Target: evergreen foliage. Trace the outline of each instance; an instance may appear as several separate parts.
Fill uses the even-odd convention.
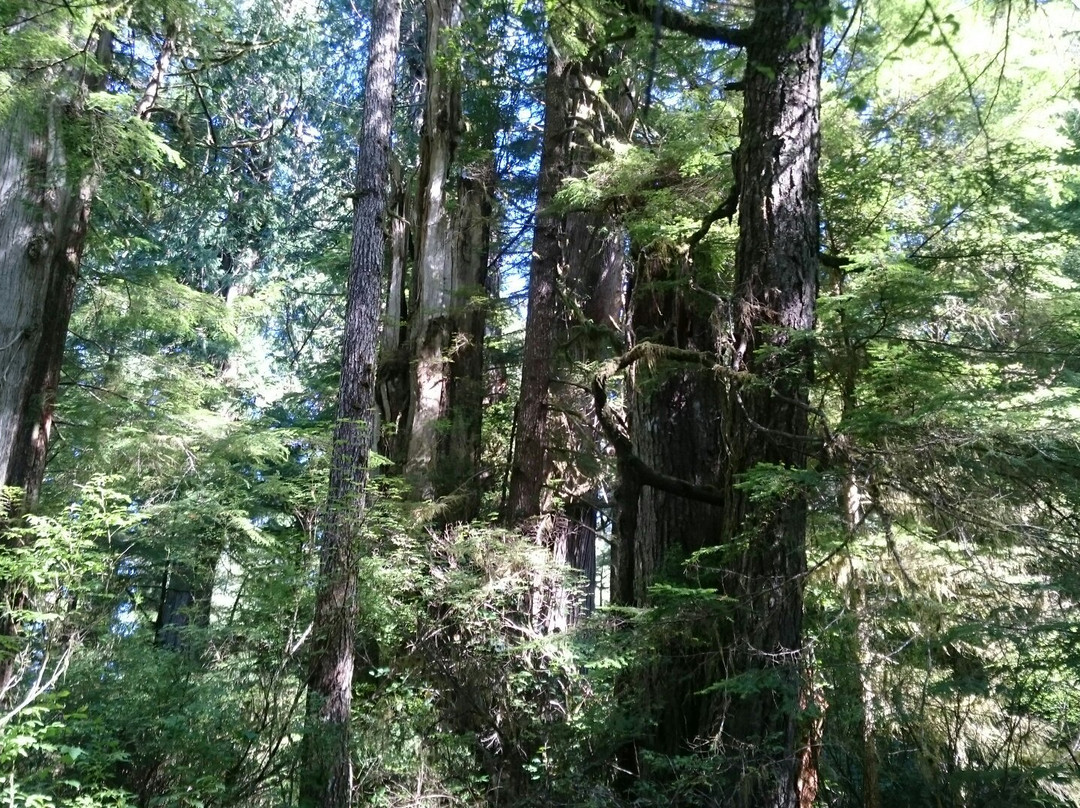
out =
[[[492,159],[488,283],[455,303],[488,314],[476,380],[483,392],[480,464],[436,501],[420,501],[395,449],[395,402],[378,400],[382,441],[370,458],[358,575],[360,663],[353,677],[353,804],[369,806],[730,806],[762,786],[761,757],[787,741],[763,733],[759,749],[736,748],[722,730],[659,742],[699,706],[764,700],[794,717],[802,806],[1080,806],[1080,428],[1080,159],[1076,18],[1067,3],[834,2],[825,34],[820,177],[821,256],[815,330],[759,348],[753,370],[733,369],[738,236],[737,183],[745,72],[759,70],[729,33],[751,23],[743,4],[469,2],[434,65],[460,86],[461,117],[446,186],[447,216],[461,212],[460,176]],[[301,2],[80,4],[0,2],[0,124],[56,106],[71,175],[97,177],[40,501],[24,515],[18,487],[0,494],[2,648],[15,674],[0,696],[0,792],[11,806],[297,806],[319,559],[324,543],[355,175],[371,12],[366,4]],[[632,472],[619,439],[632,446],[644,401],[656,410],[659,444],[690,423],[704,455],[731,412],[703,407],[708,389],[745,402],[782,384],[755,369],[784,363],[794,350],[813,357],[803,463],[757,462],[741,473],[685,478],[687,537],[713,525],[721,482],[765,521],[792,500],[807,503],[801,682],[784,682],[780,666],[732,667],[729,629],[748,608],[724,572],[756,539],[742,531],[720,546],[675,544],[647,563],[652,577],[635,603],[611,591],[627,530],[618,503]],[[524,335],[523,287],[530,259],[548,64],[563,65],[581,93],[568,170],[547,213],[565,223],[587,214],[620,227],[623,303],[616,322],[596,323],[569,262],[556,271],[556,334],[544,514],[527,526],[503,526]],[[391,215],[406,224],[399,332],[415,313],[416,209],[423,166],[425,3],[405,4],[392,142]],[[544,544],[587,497],[599,573],[592,590]],[[176,51],[146,114],[135,113],[165,47]],[[626,318],[650,300],[670,345]],[[381,382],[417,360],[405,348],[380,358]],[[451,523],[464,498],[478,517]],[[109,56],[92,49],[104,31],[113,39]],[[595,443],[570,442],[577,429],[593,430]]]

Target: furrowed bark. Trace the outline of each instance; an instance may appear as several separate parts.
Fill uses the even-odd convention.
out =
[[[409,327],[410,357],[413,370],[408,432],[409,436],[405,473],[424,499],[433,499],[436,495],[432,472],[437,462],[439,421],[447,408],[446,384],[447,380],[446,355],[450,349],[452,334],[449,313],[453,300],[454,261],[449,186],[461,120],[461,88],[453,74],[436,63],[461,20],[461,7],[458,0],[426,0],[427,30],[425,50],[425,110],[420,152],[417,261],[412,294],[413,309]]]
[[[621,329],[624,264],[623,232],[616,216],[607,210],[555,213],[551,208],[564,179],[584,176],[597,158],[597,145],[625,130],[634,108],[628,93],[600,90],[614,57],[606,53],[579,61],[568,61],[551,49],[546,80],[545,138],[542,152],[522,382],[514,432],[516,438],[505,517],[511,525],[542,517],[536,524],[537,540],[550,548],[555,558],[582,573],[580,592],[568,589],[554,593],[540,610],[548,630],[562,630],[592,609],[596,572],[596,532],[600,517],[599,456],[603,451],[599,428],[582,368],[609,355]]]
[[[33,111],[18,102],[0,128],[0,299],[0,468],[0,483],[20,490],[19,513],[31,509],[37,498],[44,472],[62,356],[86,234],[93,183],[89,178],[72,178],[60,128],[62,112],[57,101],[42,111]]]
[[[733,387],[727,399],[723,423],[729,478],[720,536],[723,545],[738,549],[724,575],[723,591],[735,604],[724,662],[727,674],[758,683],[756,687],[714,698],[711,710],[715,743],[722,749],[745,756],[752,775],[739,778],[739,787],[754,804],[784,808],[798,807],[802,737],[797,707],[803,683],[801,652],[807,501],[797,482],[766,498],[740,483],[762,463],[794,473],[806,467],[808,447],[808,392],[812,377],[812,346],[819,265],[818,164],[820,145],[820,86],[823,26],[828,12],[822,3],[770,2],[758,2],[748,44],[741,141],[737,161],[739,242],[737,246],[733,328],[734,370],[748,372],[759,382]]]
[[[71,177],[60,127],[62,114],[59,102],[50,103],[43,111],[34,111],[18,100],[5,121],[0,122],[0,369],[0,532],[6,523],[33,509],[44,476],[64,346],[83,251],[94,184],[92,177]],[[0,622],[0,693],[12,693],[20,623],[15,614],[28,606],[31,594],[25,582],[10,580],[1,583],[4,602]],[[5,546],[15,540],[5,534]]]
[[[686,292],[669,301],[634,288],[634,329],[663,344],[690,347],[731,358],[722,373],[669,369],[631,371],[629,405],[634,453],[652,469],[723,494],[721,507],[697,505],[649,484],[621,458],[620,553],[615,560],[615,592],[628,603],[648,603],[650,582],[675,579],[681,586],[709,587],[686,605],[674,604],[684,638],[671,637],[654,685],[646,685],[659,722],[646,747],[671,755],[704,748],[719,754],[720,765],[711,784],[693,799],[777,808],[795,808],[811,799],[817,776],[802,767],[814,765],[798,704],[807,704],[801,649],[807,503],[797,479],[810,447],[807,393],[812,379],[811,340],[814,328],[819,246],[818,210],[819,94],[824,3],[759,1],[752,25],[731,42],[747,48],[741,138],[735,166],[739,233],[729,335],[709,332],[708,308],[695,307]],[[794,476],[772,496],[745,484],[752,472]],[[665,281],[678,263],[669,259],[663,266],[644,266],[634,284]],[[620,755],[627,768],[642,758],[631,749]],[[683,562],[695,551],[707,551],[689,564]]]
[[[618,565],[616,588],[632,594],[628,603],[648,604],[648,590],[665,567],[672,572],[672,565],[716,541],[715,527],[723,491],[718,485],[725,460],[720,433],[720,414],[727,385],[713,370],[706,358],[719,356],[722,336],[715,331],[709,317],[715,304],[709,298],[681,289],[689,277],[684,259],[672,251],[658,248],[638,256],[629,324],[640,348],[650,342],[669,350],[656,352],[656,362],[636,362],[628,368],[627,409],[630,422],[630,452],[645,466],[660,475],[682,481],[712,495],[711,502],[650,483],[649,476],[631,467],[626,470],[643,484],[634,500],[620,503],[622,510],[634,509],[635,532],[633,542],[632,563]]]
[[[580,586],[557,593],[549,628],[563,631],[594,609],[597,531],[602,517],[601,466],[604,449],[599,414],[593,409],[584,369],[611,356],[621,341],[625,271],[625,231],[617,215],[609,209],[569,212],[563,218],[564,263],[557,309],[557,352],[548,421],[547,478],[560,481],[542,500],[544,511],[553,511],[543,537],[556,560],[580,572]],[[598,157],[596,147],[612,136],[624,136],[633,114],[633,101],[625,87],[601,89],[618,57],[614,52],[605,52],[582,61],[567,73],[575,129],[571,138],[569,174],[577,179],[585,176]]]
[[[697,637],[711,621],[722,619],[714,609],[667,603],[652,596],[649,589],[659,582],[683,587],[712,583],[683,565],[697,552],[715,545],[722,513],[725,454],[721,437],[723,403],[730,380],[712,368],[719,357],[723,335],[715,332],[714,299],[688,290],[688,268],[684,257],[675,248],[656,247],[638,253],[630,312],[630,330],[637,342],[624,361],[639,354],[643,358],[628,364],[625,386],[629,436],[615,443],[620,471],[618,535],[613,547],[613,599],[623,604],[675,610],[669,618],[680,622],[680,630],[656,638],[660,658],[638,681],[646,708],[652,710],[656,726],[640,744],[648,750],[670,755],[686,754],[708,734],[709,726],[702,721],[706,699],[699,692],[710,683]],[[619,753],[625,769],[635,773],[641,757],[636,749],[628,748]]]
[[[530,276],[521,385],[514,426],[515,441],[507,500],[503,514],[507,524],[516,525],[540,515],[545,476],[545,441],[550,382],[552,377],[556,335],[556,304],[558,271],[563,261],[560,243],[561,217],[551,209],[555,196],[568,173],[569,132],[572,128],[572,113],[569,109],[567,73],[573,66],[553,49],[549,47],[545,85],[545,125],[541,158]]]
[[[101,89],[112,58],[112,35],[101,31],[94,46],[95,71],[56,71],[43,89],[51,95],[41,108],[26,96],[17,96],[0,123],[0,434],[0,537],[6,546],[15,541],[4,526],[34,508],[44,478],[64,348],[86,239],[92,202],[100,178],[93,157],[70,155],[63,128],[82,112],[81,101],[87,92]],[[24,581],[0,581],[3,613],[0,617],[0,693],[11,694],[19,629],[16,613],[29,605],[32,593]],[[164,76],[173,46],[168,37],[158,61]],[[156,97],[156,87],[148,87],[142,98]],[[10,28],[10,35],[23,25]]]
[[[323,530],[308,682],[308,695],[300,780],[301,807],[345,808],[352,803],[352,771],[349,735],[357,617],[357,579],[369,455],[373,437],[377,344],[381,328],[381,288],[385,249],[384,231],[395,67],[399,45],[401,6],[399,0],[377,0],[374,8],[365,87],[365,114],[359,149],[354,220],[339,397],[332,452],[329,492]]]
[[[484,348],[487,318],[488,276],[496,167],[493,146],[482,159],[462,169],[458,178],[457,207],[454,218],[454,297],[451,308],[452,340],[447,357],[446,401],[434,477],[437,495],[451,498],[441,517],[444,522],[467,520],[475,517],[480,504],[481,486],[478,478],[480,471],[483,402],[486,391]]]

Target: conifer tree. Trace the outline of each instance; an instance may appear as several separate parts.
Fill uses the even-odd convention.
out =
[[[90,9],[68,20],[64,11],[29,14],[21,10],[2,22],[17,64],[0,87],[7,97],[0,105],[0,238],[6,246],[0,251],[0,430],[0,541],[14,547],[19,541],[9,530],[13,518],[33,510],[44,478],[69,321],[72,313],[94,198],[101,180],[103,157],[88,141],[101,111],[89,109],[91,97],[107,89],[113,60],[113,20]],[[8,643],[0,652],[0,694],[9,692],[19,619],[16,614],[26,608],[32,595],[25,581],[10,580],[0,583],[5,608],[0,620],[0,634]],[[137,139],[159,95],[177,46],[175,25],[167,25],[153,67],[130,114],[135,122],[130,128]],[[144,154],[148,162],[159,158],[151,146]],[[47,42],[44,54],[34,50]],[[27,54],[18,52],[24,41]]]
[[[459,521],[475,515],[480,489],[478,483],[483,395],[483,354],[491,233],[492,202],[495,190],[494,148],[495,120],[464,121],[466,63],[463,56],[455,60],[464,32],[460,2],[426,2],[425,88],[424,117],[420,143],[416,213],[416,252],[408,328],[409,368],[412,377],[406,431],[405,475],[424,499],[445,498],[439,521]]]
[[[698,799],[712,800],[730,790],[751,804],[793,808],[803,801],[804,761],[796,708],[802,683],[802,590],[804,583],[807,503],[797,484],[779,483],[767,495],[748,487],[747,482],[765,469],[795,477],[807,466],[808,405],[819,252],[817,167],[820,144],[820,85],[824,4],[762,2],[755,4],[753,20],[745,29],[713,25],[652,4],[625,4],[628,9],[676,30],[746,49],[747,69],[737,88],[743,93],[743,116],[735,166],[738,233],[734,285],[727,307],[732,329],[717,340],[718,384],[694,385],[690,377],[676,377],[665,400],[672,406],[701,417],[701,430],[718,433],[699,450],[709,453],[712,478],[697,483],[682,441],[665,441],[659,432],[651,444],[658,469],[634,454],[634,442],[606,417],[624,477],[618,574],[635,578],[615,583],[615,590],[638,603],[668,555],[667,541],[688,539],[681,551],[703,571],[695,577],[716,588],[720,602],[675,613],[686,625],[657,674],[659,682],[652,694],[660,721],[651,746],[670,755],[704,745],[718,752],[726,765]],[[656,520],[641,519],[642,490],[646,486],[720,507],[696,512],[690,522],[683,509],[660,511]],[[688,312],[687,329],[707,332],[692,350],[668,355],[709,365],[709,317]],[[690,669],[676,669],[680,641],[695,649],[701,661]],[[601,383],[596,392],[596,409],[606,411],[606,393]],[[642,347],[619,363],[627,367],[646,353]],[[720,412],[711,409],[718,392],[724,405]],[[658,429],[656,419],[637,427]]]
[[[375,0],[365,87],[365,111],[357,165],[354,220],[340,386],[331,457],[330,485],[321,542],[319,579],[312,633],[300,805],[343,808],[352,804],[353,777],[350,729],[358,605],[358,562],[363,551],[363,524],[369,456],[373,438],[377,352],[381,324],[382,272],[384,263],[386,204],[394,81],[400,33],[401,7],[399,0]]]

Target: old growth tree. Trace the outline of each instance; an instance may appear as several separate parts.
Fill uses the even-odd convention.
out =
[[[61,114],[69,177],[98,177],[56,397],[49,462],[34,512],[11,523],[0,576],[32,584],[32,608],[7,607],[20,629],[0,731],[6,797],[16,805],[604,806],[1067,806],[1077,804],[1077,505],[1076,115],[1062,67],[1080,62],[1063,5],[977,7],[941,0],[839,5],[787,2],[742,5],[444,2],[404,3],[398,37],[391,5],[265,1],[162,17],[146,4],[111,22],[113,61],[103,90],[89,69],[94,26],[69,21],[95,7],[6,5],[0,106],[42,89]],[[533,300],[524,322],[515,280],[529,273]]]
[[[800,732],[797,707],[804,682],[802,652],[802,594],[806,564],[806,498],[797,485],[781,483],[767,496],[747,486],[748,476],[762,471],[796,477],[806,465],[811,354],[818,269],[818,175],[823,27],[829,14],[825,4],[761,2],[744,28],[724,28],[649,5],[627,4],[628,9],[695,36],[746,49],[746,69],[736,87],[743,95],[743,111],[734,159],[734,191],[711,218],[737,215],[738,231],[731,296],[704,307],[691,291],[655,292],[663,280],[693,279],[695,255],[641,253],[630,314],[638,343],[618,364],[630,367],[642,357],[689,362],[698,370],[637,375],[628,435],[606,416],[622,474],[615,590],[623,603],[645,605],[651,584],[662,580],[660,567],[676,555],[689,563],[687,578],[715,589],[716,604],[694,603],[674,616],[687,623],[666,650],[669,661],[659,663],[653,692],[658,724],[647,746],[671,753],[703,744],[732,762],[732,772],[717,788],[734,789],[747,804],[796,806],[804,787],[804,765],[814,766],[801,752],[808,741]],[[602,375],[597,381],[596,407],[607,408]],[[685,653],[698,660],[688,667],[667,669]],[[713,221],[706,221],[692,241],[699,241]]]

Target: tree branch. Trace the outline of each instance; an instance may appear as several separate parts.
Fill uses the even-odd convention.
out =
[[[723,218],[731,221],[737,211],[739,191],[735,183],[725,199],[712,211],[704,218],[700,227],[690,238],[688,242],[688,247],[691,254],[698,244],[709,232],[713,224]]]
[[[831,253],[821,252],[818,256],[819,261],[822,266],[831,269],[840,270],[853,264],[852,259],[845,257],[832,254]]]
[[[618,4],[627,12],[643,19],[651,24],[656,20],[664,28],[682,33],[703,41],[717,42],[736,47],[745,47],[749,40],[748,32],[742,28],[720,25],[672,8],[660,0],[618,0]]]
[[[701,486],[673,476],[660,473],[649,466],[634,453],[631,441],[624,431],[615,423],[607,406],[607,393],[601,377],[596,376],[593,383],[593,396],[598,418],[606,436],[614,448],[620,465],[632,474],[642,483],[691,500],[717,505],[724,505],[723,491],[712,486]]]
[[[610,376],[642,359],[656,358],[699,365],[719,372],[725,370],[716,366],[717,357],[709,353],[644,342],[637,345],[628,352],[606,364],[593,379],[592,388],[595,410],[603,431],[615,450],[620,465],[641,483],[684,498],[715,505],[724,505],[724,492],[715,486],[695,484],[684,479],[661,473],[650,466],[634,453],[632,443],[626,432],[616,421],[608,405],[606,383]],[[728,376],[745,378],[747,374],[728,370]]]

